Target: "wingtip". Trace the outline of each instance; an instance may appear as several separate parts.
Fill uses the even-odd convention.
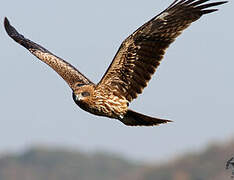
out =
[[[207,10],[203,10],[202,12],[203,14],[207,14],[220,10],[218,9],[209,9]]]
[[[215,5],[213,6],[218,6],[229,2],[227,1],[222,1],[218,2],[210,3]]]
[[[222,1],[220,5],[230,2],[228,1]]]
[[[167,122],[165,123],[173,123],[175,121],[170,120],[166,120]]]
[[[4,17],[4,22],[9,22],[8,18],[6,17]]]
[[[202,5],[196,7],[202,9],[203,9],[202,12],[202,14],[207,14],[220,10],[218,9],[205,9],[208,8],[216,6],[222,5],[226,3],[228,3],[228,1],[222,1],[218,2],[215,2]]]
[[[6,28],[10,25],[9,21],[7,17],[5,17],[4,20],[4,27]]]
[[[5,17],[4,20],[4,26],[6,31],[9,36],[17,42],[19,42],[20,39],[24,38],[23,35],[19,34],[17,30],[11,25],[7,17]]]
[[[12,26],[11,26],[9,21],[7,17],[5,17],[4,20],[4,26],[6,31],[9,36],[12,36]]]
[[[228,1],[223,1],[220,3],[224,4],[230,2]]]

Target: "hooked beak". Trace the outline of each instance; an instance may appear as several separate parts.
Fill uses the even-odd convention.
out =
[[[75,96],[76,101],[80,101],[82,98],[81,94],[79,94]]]

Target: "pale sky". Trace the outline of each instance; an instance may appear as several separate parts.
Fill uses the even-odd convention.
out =
[[[134,159],[148,161],[172,158],[176,155],[186,151],[197,150],[203,147],[212,141],[221,140],[227,140],[234,137],[234,85],[233,80],[234,74],[233,37],[234,27],[233,18],[234,6],[232,0],[227,4],[218,7],[219,11],[202,17],[199,21],[194,23],[170,46],[160,66],[142,95],[130,105],[130,108],[148,115],[174,120],[176,122],[156,127],[128,127],[116,120],[94,116],[80,109],[72,100],[71,91],[65,82],[51,69],[46,65],[39,61],[26,50],[8,37],[3,27],[3,20],[6,15],[12,24],[25,36],[38,43],[75,66],[92,81],[97,83],[103,75],[123,40],[141,25],[156,15],[170,4],[173,0],[152,0],[144,1],[126,0],[110,1],[106,0],[92,1],[33,1],[22,0],[18,1],[2,1],[0,7],[0,20],[1,24],[0,33],[1,62],[0,79],[1,83],[0,104],[0,153],[5,152],[22,150],[34,145],[57,145],[91,151],[102,150],[119,153]]]

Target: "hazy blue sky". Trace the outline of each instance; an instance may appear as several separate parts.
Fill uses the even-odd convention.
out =
[[[45,47],[57,55],[67,60],[93,81],[98,82],[109,65],[122,41],[138,27],[168,6],[173,0],[155,0],[141,1],[126,0],[110,1],[106,0],[92,1],[48,1],[44,0],[34,1],[22,0],[18,1],[1,1],[0,14],[1,25],[0,32],[1,63],[0,78],[1,83],[0,104],[0,152],[21,150],[33,145],[60,145],[89,150],[104,150],[123,154],[131,158],[146,160],[159,159],[165,159],[188,150],[195,150],[214,140],[226,140],[234,136],[234,85],[233,80],[234,76],[233,37],[234,27],[233,18],[234,6],[232,2],[219,7],[220,11],[204,16],[185,31],[168,50],[160,66],[142,95],[129,106],[133,109],[149,115],[173,120],[176,122],[158,127],[127,127],[118,121],[89,114],[80,109],[72,100],[71,91],[65,82],[51,69],[37,59],[7,36],[3,27],[3,19],[6,15],[11,22],[22,34]]]

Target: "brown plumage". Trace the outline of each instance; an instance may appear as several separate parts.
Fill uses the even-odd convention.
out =
[[[170,6],[161,13],[143,25],[127,38],[123,42],[120,47],[111,64],[101,80],[98,84],[94,84],[69,63],[54,55],[41,46],[27,39],[22,35],[17,32],[15,28],[10,25],[9,21],[5,17],[4,25],[9,36],[26,48],[34,55],[47,64],[52,68],[66,81],[73,91],[73,99],[81,108],[93,114],[117,119],[129,126],[135,126],[139,125],[148,126],[158,125],[164,123],[170,122],[170,120],[159,119],[147,116],[133,111],[128,108],[129,103],[139,95],[147,85],[153,74],[160,63],[166,50],[176,37],[180,35],[184,29],[188,27],[191,23],[199,19],[202,15],[214,12],[218,9],[206,9],[208,8],[226,3],[226,1],[207,3],[210,0],[175,0]]]

